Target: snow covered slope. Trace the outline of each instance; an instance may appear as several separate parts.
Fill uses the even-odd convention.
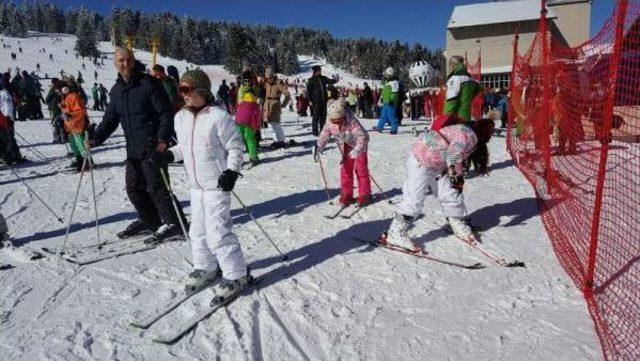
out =
[[[16,67],[30,72],[36,70],[36,63],[41,65],[40,71],[35,73],[40,77],[60,77],[60,71],[64,70],[66,74],[77,76],[79,70],[86,82],[83,86],[88,93],[94,82],[103,83],[109,90],[115,81],[117,74],[113,66],[113,53],[114,49],[111,43],[107,42],[100,43],[100,49],[107,57],[103,64],[96,68],[89,58],[76,58],[74,49],[76,37],[72,35],[30,32],[30,37],[25,39],[8,37],[0,35],[2,42],[11,48],[0,48],[0,59],[3,59],[0,69],[4,73],[9,67],[13,75]],[[379,84],[379,81],[360,78],[334,66],[326,63],[323,59],[314,59],[313,57],[301,55],[299,59],[301,72],[291,76],[280,76],[291,81],[297,79],[304,81],[311,76],[311,66],[316,65],[323,65],[323,74],[327,76],[340,76],[342,86],[354,87],[358,86],[362,88],[363,83],[367,81],[370,85]],[[235,81],[235,76],[227,71],[220,65],[197,65],[208,73],[212,81],[212,89],[215,93],[223,78],[229,83]],[[172,65],[176,66],[181,74],[188,68],[197,67],[193,64],[182,60],[178,60],[158,55],[157,63],[165,66]],[[135,50],[136,58],[149,66],[152,60],[152,54],[145,51]],[[11,60],[10,53],[16,53],[17,57],[16,61]],[[47,91],[48,81],[42,84]],[[98,78],[94,78],[94,71],[98,71]],[[49,54],[53,54],[53,61],[49,59]],[[21,46],[24,53],[18,53]],[[40,52],[44,47],[45,53]],[[81,67],[84,63],[86,70]]]
[[[510,258],[525,261],[528,268],[497,268],[433,223],[438,220],[436,200],[428,198],[423,217],[411,232],[434,255],[464,263],[484,262],[487,267],[480,270],[461,270],[385,250],[372,248],[352,240],[352,236],[373,237],[388,226],[394,207],[382,201],[365,208],[352,219],[328,220],[322,216],[336,211],[328,204],[317,166],[310,155],[310,120],[284,111],[284,130],[302,145],[261,154],[264,163],[244,173],[235,190],[282,249],[290,253],[290,262],[281,265],[277,254],[235,200],[232,205],[235,228],[255,275],[266,275],[255,291],[216,313],[174,346],[152,344],[151,336],[175,326],[207,304],[212,294],[206,290],[148,330],[133,330],[126,325],[135,318],[171,302],[182,290],[182,282],[190,270],[187,244],[168,244],[154,250],[79,268],[52,256],[35,262],[27,259],[28,250],[62,246],[65,230],[7,169],[0,169],[0,210],[7,220],[16,249],[0,249],[0,264],[11,263],[16,268],[0,272],[0,358],[8,360],[476,360],[598,360],[602,353],[582,296],[559,266],[541,223],[531,187],[513,166],[505,150],[504,138],[493,138],[490,144],[493,170],[490,177],[473,177],[464,185],[469,211],[475,223],[483,227],[482,238],[486,246]],[[50,144],[51,134],[48,120],[17,123],[17,131],[33,145],[23,147],[24,155],[36,161],[17,167],[17,172],[64,217],[69,215],[79,176],[59,172],[69,161],[64,146]],[[124,139],[119,129],[105,145],[94,150],[95,182],[102,239],[110,239],[136,217],[124,190]],[[415,137],[406,132],[395,137],[371,133],[369,160],[372,175],[394,201],[400,200],[404,162]],[[96,243],[90,180],[85,176],[68,245],[70,250]],[[182,167],[170,167],[172,184],[188,215],[189,210],[187,177]],[[333,197],[337,196],[339,156],[336,149],[325,151],[325,163]],[[34,56],[17,55],[21,69],[36,65],[38,39],[22,49]],[[98,76],[104,81],[114,80],[110,64]],[[67,72],[77,72],[80,65],[71,54]],[[58,44],[46,47],[62,57],[64,51]],[[36,159],[35,149],[47,156],[46,161]],[[402,132],[416,126],[407,120]],[[363,121],[368,129],[374,121]],[[100,113],[90,114],[99,121]]]

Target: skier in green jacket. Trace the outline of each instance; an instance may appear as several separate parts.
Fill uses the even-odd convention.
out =
[[[443,110],[443,115],[456,115],[468,123],[471,119],[471,109],[473,100],[482,90],[480,84],[473,79],[468,72],[463,57],[457,55],[450,57],[449,64],[451,71],[447,77],[447,82],[446,99]]]

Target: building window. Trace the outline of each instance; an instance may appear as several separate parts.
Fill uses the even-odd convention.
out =
[[[483,87],[488,87],[492,89],[508,89],[510,80],[510,73],[503,73],[501,74],[491,74],[483,75],[482,78],[481,83]]]

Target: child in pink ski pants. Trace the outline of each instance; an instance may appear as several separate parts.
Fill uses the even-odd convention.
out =
[[[325,125],[320,134],[314,151],[321,152],[331,138],[337,139],[342,152],[341,183],[341,193],[340,202],[344,207],[354,202],[353,195],[354,171],[358,181],[358,197],[357,201],[359,206],[363,206],[367,204],[371,201],[371,184],[368,166],[367,146],[369,140],[369,136],[355,116],[347,109],[344,99],[339,99],[328,104],[327,117],[329,120]]]

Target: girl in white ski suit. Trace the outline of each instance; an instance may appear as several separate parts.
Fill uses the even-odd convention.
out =
[[[176,114],[174,123],[178,144],[170,149],[175,161],[183,159],[191,187],[190,195],[191,203],[191,222],[189,234],[192,244],[192,257],[194,270],[215,271],[219,267],[225,280],[234,281],[247,275],[247,266],[238,239],[232,230],[233,226],[230,213],[231,194],[219,188],[219,180],[224,170],[239,172],[243,159],[244,146],[234,121],[224,109],[212,105],[207,105],[196,113],[185,107]]]
[[[473,129],[463,124],[454,124],[435,130],[426,131],[423,137],[414,144],[406,162],[406,176],[403,188],[403,200],[397,207],[395,215],[387,234],[386,241],[400,247],[413,250],[415,246],[408,237],[407,232],[413,219],[417,218],[421,213],[428,189],[430,188],[442,207],[442,211],[454,233],[466,239],[473,236],[470,228],[464,221],[466,211],[462,189],[462,174],[464,170],[463,162],[473,151],[477,143],[477,138]]]

